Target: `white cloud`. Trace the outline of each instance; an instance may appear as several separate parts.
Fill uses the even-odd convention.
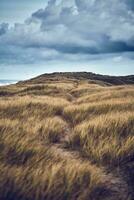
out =
[[[118,62],[122,61],[123,57],[121,56],[117,56],[113,58],[113,60],[114,62]]]

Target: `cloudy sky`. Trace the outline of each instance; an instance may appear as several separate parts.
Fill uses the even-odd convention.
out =
[[[96,73],[120,75],[134,74],[134,0],[27,0],[0,0],[0,79],[24,79],[32,77],[45,72],[64,71],[91,71]]]

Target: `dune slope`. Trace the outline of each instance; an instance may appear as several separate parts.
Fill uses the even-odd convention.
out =
[[[0,87],[0,199],[5,200],[89,200],[130,200],[134,199],[134,174],[133,170],[134,166],[134,94],[133,77],[123,78],[114,77],[107,80],[105,76],[101,76],[101,79],[90,77],[85,74],[75,73],[64,73],[58,74],[57,73],[50,75],[43,75],[39,77],[10,86]]]

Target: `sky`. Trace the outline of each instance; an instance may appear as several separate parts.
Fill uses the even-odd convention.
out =
[[[86,71],[103,74],[116,75],[123,75],[134,74],[134,0],[27,0],[0,0],[0,79],[27,79],[38,75],[44,73],[64,71]]]

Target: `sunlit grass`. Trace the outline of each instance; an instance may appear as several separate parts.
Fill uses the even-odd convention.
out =
[[[134,151],[134,134],[133,136],[134,130],[134,112],[130,112],[125,111],[127,112],[112,112],[104,115],[104,114],[97,117],[84,122],[74,128],[74,133],[70,136],[69,145],[72,147],[84,152],[90,159],[99,164],[110,165],[117,165],[121,164],[121,163],[129,160],[133,157]]]
[[[88,81],[64,80],[63,82],[58,80],[52,81],[48,80],[44,83],[21,84],[0,88],[1,95],[0,100],[0,195],[1,200],[89,200],[111,199],[115,200],[119,199],[126,200],[125,193],[122,194],[121,188],[121,184],[124,184],[123,180],[118,179],[112,170],[117,168],[133,159],[134,151],[134,86],[128,86],[108,87],[103,83]]]

